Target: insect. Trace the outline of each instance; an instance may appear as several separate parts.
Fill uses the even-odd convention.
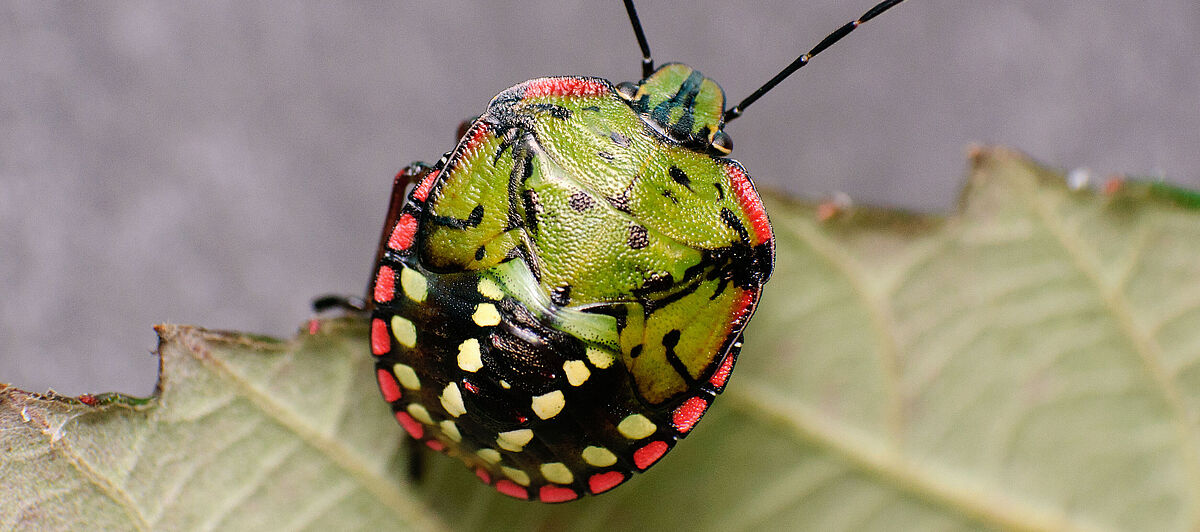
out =
[[[643,56],[643,80],[616,84],[594,77],[548,77],[517,84],[493,98],[483,115],[466,124],[457,146],[432,165],[413,163],[397,175],[370,291],[370,339],[380,390],[405,431],[422,444],[460,459],[484,482],[511,497],[553,503],[605,492],[652,466],[690,432],[726,384],[742,344],[742,335],[773,268],[774,239],[762,202],[742,164],[727,158],[733,143],[722,128],[766,92],[853,29],[903,0],[887,0],[839,29],[728,111],[719,85],[688,66],[671,62],[656,69],[632,1],[624,2]]]

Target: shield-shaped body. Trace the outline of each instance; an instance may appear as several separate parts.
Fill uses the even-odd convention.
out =
[[[541,78],[522,83],[497,95],[449,154],[433,167],[416,168],[412,190],[394,200],[374,278],[371,340],[381,391],[407,433],[428,446],[456,457],[502,493],[524,499],[558,503],[609,490],[655,463],[691,430],[726,383],[773,260],[772,230],[754,187],[740,163],[713,154],[712,139],[720,131],[723,96],[715,84],[684,65],[667,65],[633,89],[621,90],[603,79],[580,77]]]

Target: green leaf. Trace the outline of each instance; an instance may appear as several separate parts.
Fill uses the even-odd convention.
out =
[[[407,457],[401,433],[376,390],[363,322],[346,319],[328,321],[288,342],[179,326],[160,326],[162,368],[158,394],[146,401],[115,395],[75,398],[35,395],[0,385],[0,529],[455,529],[1118,530],[1196,530],[1200,523],[1200,195],[1156,183],[1113,181],[1101,192],[1069,189],[1061,177],[1005,150],[979,150],[959,214],[943,218],[856,207],[834,210],[768,197],[778,243],[777,269],[746,338],[746,346],[728,388],[693,434],[650,471],[605,495],[557,506],[515,501],[483,485],[455,460],[429,453],[423,482],[406,481]]]

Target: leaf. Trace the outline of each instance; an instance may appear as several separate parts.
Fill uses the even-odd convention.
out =
[[[407,482],[401,435],[374,386],[363,323],[350,320],[319,321],[320,331],[287,342],[178,326],[162,326],[160,393],[146,402],[115,395],[73,399],[0,387],[0,527],[26,529],[474,529],[1101,530],[1196,530],[1200,525],[1200,205],[1200,194],[1155,183],[1110,180],[1103,192],[1069,189],[1061,177],[1004,150],[976,151],[972,172],[958,215],[942,218],[855,207],[834,210],[776,198],[768,202],[778,241],[778,261],[729,387],[690,437],[653,469],[607,494],[557,506],[511,500],[482,485],[455,460],[429,453],[423,482]]]

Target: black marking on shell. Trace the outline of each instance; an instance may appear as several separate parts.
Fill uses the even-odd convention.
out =
[[[638,358],[642,352],[644,346],[641,344],[634,346],[630,351],[630,358]]]
[[[641,249],[645,248],[649,245],[648,232],[646,228],[638,224],[632,224],[629,226],[628,245],[633,249]]]
[[[539,231],[538,221],[544,210],[542,205],[535,190],[531,189],[527,189],[522,194],[524,203],[525,225],[530,231],[536,235]]]
[[[629,183],[619,195],[605,199],[616,209],[627,214],[633,214],[630,205],[631,195],[636,184],[642,177],[640,174],[633,176]]]
[[[595,200],[588,194],[582,191],[574,192],[569,199],[569,206],[577,212],[582,212],[595,206],[596,204]]]
[[[465,220],[446,216],[435,216],[431,218],[431,222],[437,225],[459,229],[464,229],[476,227],[481,223],[484,215],[484,206],[478,203]]]
[[[712,183],[716,189],[718,196],[718,201],[723,201],[725,197],[725,192],[722,183]]]
[[[514,164],[508,182],[508,206],[506,231],[522,226],[524,221],[518,206],[523,200],[520,193],[525,186],[526,181],[532,176],[534,152],[531,145],[536,142],[532,136],[525,136],[523,141],[513,147]]]
[[[481,261],[486,255],[486,245],[480,245],[475,252],[474,257],[476,261]]]
[[[678,343],[681,333],[678,329],[673,329],[664,335],[662,342],[665,349],[666,359],[689,387],[693,386],[695,382],[688,369],[675,352],[675,347]]]
[[[614,158],[613,154],[604,151],[600,151],[596,154],[603,159],[610,162],[614,160]]]
[[[689,280],[679,289],[663,297],[657,299],[648,297],[644,299],[643,305],[647,313],[652,313],[657,310],[665,307],[693,293],[699,288],[700,282],[698,279],[694,278]],[[647,291],[644,290],[638,290],[639,295]]]
[[[726,207],[723,207],[721,211],[721,217],[723,222],[728,226],[737,232],[742,242],[748,245],[750,244],[750,239],[749,234],[746,228],[736,216],[733,211]]]
[[[610,205],[619,211],[629,214],[632,214],[629,205],[629,197],[623,193],[621,195],[613,197],[606,198]]]
[[[687,174],[676,166],[673,165],[669,167],[668,172],[671,178],[677,183],[689,190],[694,192],[691,185],[691,179]]]
[[[573,113],[570,109],[559,105],[546,103],[530,104],[530,108],[540,111],[546,112],[553,118],[561,120],[565,120],[570,119]]]

